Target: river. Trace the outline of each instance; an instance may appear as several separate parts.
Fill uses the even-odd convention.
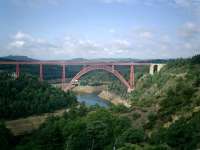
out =
[[[93,93],[91,94],[79,94],[77,95],[77,99],[79,102],[83,102],[87,105],[90,106],[98,104],[99,106],[104,107],[108,107],[109,105],[110,104],[106,101],[100,98],[97,94]]]

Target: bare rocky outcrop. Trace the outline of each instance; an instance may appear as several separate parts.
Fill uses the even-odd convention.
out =
[[[115,94],[108,91],[103,90],[98,96],[103,99],[107,100],[116,105],[122,104],[126,106],[126,107],[130,107],[131,106],[129,102],[127,101],[129,100],[123,99],[119,96],[118,96]]]
[[[84,93],[88,94],[95,93],[99,93],[106,87],[102,86],[78,86],[74,88],[73,87],[73,91],[76,93]]]

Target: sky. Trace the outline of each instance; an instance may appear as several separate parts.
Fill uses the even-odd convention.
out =
[[[135,58],[140,59],[171,58],[186,58],[200,53],[200,0],[0,0],[0,56],[15,55],[23,55],[42,60],[59,59],[85,58],[89,59],[100,58]]]

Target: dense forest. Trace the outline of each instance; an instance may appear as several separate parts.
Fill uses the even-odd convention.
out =
[[[50,117],[45,123],[41,125],[39,129],[32,132],[31,134],[20,137],[14,137],[2,122],[0,125],[0,143],[1,149],[30,150],[94,150],[196,150],[200,148],[200,64],[200,55],[199,55],[189,59],[178,59],[173,62],[169,62],[160,72],[153,75],[145,75],[138,77],[135,91],[127,95],[132,104],[130,108],[121,105],[117,106],[111,106],[108,108],[101,108],[97,106],[88,107],[82,104],[78,106],[71,106],[69,111],[64,113],[63,117]]]
[[[0,119],[13,119],[21,117],[24,117],[32,115],[39,114],[46,112],[51,112],[55,110],[68,107],[76,103],[76,98],[74,94],[70,92],[64,92],[51,86],[45,82],[41,82],[35,77],[28,75],[22,75],[18,78],[16,79],[12,74],[8,73],[1,73],[0,76]]]

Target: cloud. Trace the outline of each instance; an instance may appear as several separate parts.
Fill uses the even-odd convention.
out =
[[[174,0],[174,2],[176,5],[177,6],[188,10],[193,13],[193,15],[197,16],[198,18],[200,15],[200,0]]]
[[[114,33],[116,33],[116,30],[112,28],[113,29],[109,29],[109,32],[113,34]]]
[[[118,40],[114,40],[111,44],[113,48],[120,49],[126,49],[130,47],[131,45],[130,41],[123,39],[116,39]]]
[[[194,13],[194,14],[199,16],[200,12],[200,0],[97,0],[106,4],[128,4],[139,5],[137,4],[148,6],[150,7],[153,6],[165,5],[178,7],[183,8],[189,10]]]
[[[13,37],[16,39],[22,39],[26,37],[27,37],[27,35],[21,32],[17,32]]]
[[[183,7],[189,7],[194,6],[200,4],[200,1],[198,0],[174,0],[175,4],[176,4]]]
[[[124,34],[111,37],[111,39],[106,41],[102,40],[97,41],[91,38],[78,37],[70,36],[61,37],[58,39],[52,39],[50,40],[39,37],[35,37],[27,33],[22,32],[18,32],[12,36],[8,45],[6,51],[0,51],[0,55],[4,54],[21,55],[26,55],[34,58],[43,59],[67,59],[80,57],[87,58],[106,58],[115,57],[144,58],[148,59],[153,58],[161,58],[182,57],[186,57],[190,56],[194,54],[200,53],[200,47],[199,38],[191,38],[192,36],[199,37],[199,31],[197,27],[198,25],[192,22],[187,22],[178,29],[178,36],[166,34],[162,34],[155,30],[140,28],[130,30],[129,35]],[[187,36],[187,40],[185,40]]]
[[[33,38],[28,34],[24,33],[20,31],[19,31],[14,35],[11,37],[15,40],[33,40]]]
[[[185,54],[189,55],[188,53],[195,55],[193,54],[200,54],[200,42],[199,44],[200,38],[200,33],[199,24],[198,24],[194,22],[187,22],[185,23],[179,28],[177,34],[178,32],[178,37],[180,37],[176,40],[179,40],[178,45],[177,44],[178,49],[181,53],[183,55]],[[189,52],[187,53],[185,52]]]
[[[195,24],[197,23],[192,22],[188,22],[184,24],[178,31],[179,36],[180,36],[187,39],[187,40],[193,38],[200,37],[200,30],[199,25]]]
[[[176,4],[183,7],[187,7],[191,5],[193,1],[194,0],[174,0],[175,4]]]
[[[138,35],[142,38],[147,39],[151,39],[153,37],[153,33],[148,31],[143,31],[145,32],[142,32]]]
[[[9,46],[12,48],[21,48],[25,45],[25,41],[20,41],[16,40],[18,41],[11,42]]]
[[[20,50],[24,51],[27,50],[38,50],[45,49],[47,47],[52,47],[56,46],[52,44],[45,40],[46,39],[40,38],[36,38],[29,34],[19,31],[20,32],[18,32],[12,36],[11,35],[11,40],[8,44],[8,49],[15,49],[16,51]]]

